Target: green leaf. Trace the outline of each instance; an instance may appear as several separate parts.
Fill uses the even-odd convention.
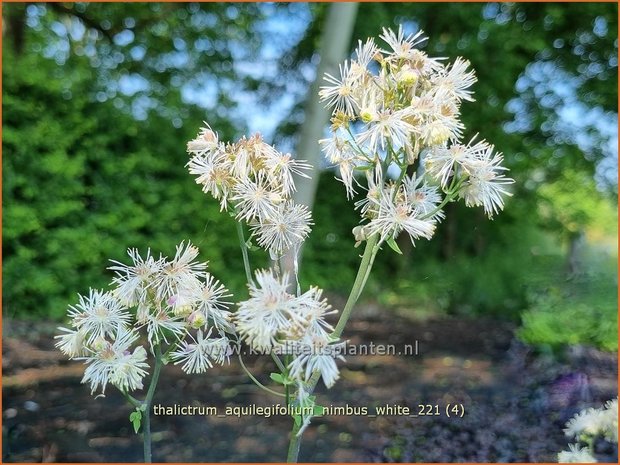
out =
[[[324,408],[323,406],[315,405],[313,409],[313,416],[323,416],[324,412]]]
[[[140,410],[137,409],[131,413],[129,417],[130,422],[133,424],[134,430],[137,435],[141,425],[142,413]]]
[[[386,241],[392,250],[393,250],[397,253],[401,255],[402,255],[402,252],[395,241],[394,238],[390,238]]]
[[[301,415],[293,415],[295,425],[298,427],[300,427],[302,422],[302,418]]]
[[[251,238],[249,238],[245,243],[246,248],[250,251],[254,252],[261,249],[260,248],[260,247],[252,243]]]
[[[279,373],[272,373],[271,372],[270,377],[274,382],[281,384],[286,384],[286,381],[283,376]]]

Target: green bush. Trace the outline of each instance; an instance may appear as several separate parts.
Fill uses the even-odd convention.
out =
[[[451,258],[442,258],[438,251],[432,251],[437,245],[421,242],[412,252],[407,266],[394,277],[395,285],[381,293],[382,301],[387,304],[407,308],[413,311],[434,314],[448,313],[469,316],[489,315],[502,318],[517,320],[522,309],[526,306],[528,290],[546,280],[551,275],[562,273],[562,259],[558,257],[559,250],[550,237],[542,232],[533,224],[515,224],[508,221],[500,225],[496,220],[484,234],[493,240],[477,252],[466,246],[476,240],[470,238],[476,226],[469,229],[465,219],[463,227],[459,227],[459,247]],[[441,244],[442,238],[440,234],[437,242]]]
[[[236,293],[246,291],[233,219],[219,213],[218,204],[208,201],[186,170],[185,141],[194,136],[198,127],[175,129],[170,122],[154,115],[146,122],[138,121],[115,108],[111,102],[95,103],[88,96],[88,74],[74,81],[69,90],[63,80],[50,78],[40,60],[30,64],[24,56],[17,67],[3,73],[3,307],[6,314],[27,317],[49,316],[56,319],[65,314],[67,304],[75,301],[77,292],[86,292],[89,287],[104,287],[113,276],[106,269],[110,259],[126,260],[126,248],[135,247],[145,251],[148,246],[156,253],[173,254],[175,245],[184,240],[190,240],[200,247],[202,259],[210,261],[211,271]],[[193,115],[192,121],[200,121],[200,116]]]
[[[584,344],[611,351],[618,351],[618,319],[616,294],[617,284],[614,274],[610,273],[598,273],[564,282],[562,286],[555,286],[534,295],[530,307],[522,314],[522,326],[519,332],[520,338],[527,343],[553,349],[565,345]]]

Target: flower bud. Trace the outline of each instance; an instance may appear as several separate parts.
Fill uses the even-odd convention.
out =
[[[367,240],[367,236],[365,231],[364,226],[357,226],[353,228],[352,232],[356,241],[357,242],[361,242]]]
[[[431,127],[428,134],[427,141],[428,145],[439,145],[445,143],[449,138],[451,133],[450,133],[449,129],[444,126],[440,124],[441,125],[435,125]]]
[[[216,148],[218,144],[218,139],[216,134],[209,128],[203,128],[203,129],[196,139],[191,140],[187,144],[187,151],[190,152],[198,153],[212,150]]]
[[[276,192],[270,192],[269,195],[269,201],[276,205],[281,203],[285,200],[284,199],[280,193]]]
[[[187,316],[191,314],[192,312],[192,306],[188,304],[184,304],[186,305],[178,305],[174,307],[173,312],[175,316]]]
[[[93,341],[92,346],[93,350],[97,351],[95,352],[100,352],[104,350],[108,347],[108,343],[103,337],[99,336]]]
[[[205,325],[207,321],[206,316],[200,311],[195,311],[189,315],[187,319],[188,322],[190,326],[194,329],[198,329]]]
[[[370,111],[366,109],[360,112],[360,117],[363,122],[367,124],[374,120],[375,119],[375,115]]]
[[[406,86],[413,86],[418,80],[418,73],[410,68],[405,66],[398,75],[397,78],[399,84]]]
[[[332,130],[335,131],[341,128],[347,128],[351,119],[347,114],[341,111],[337,111],[330,120]]]

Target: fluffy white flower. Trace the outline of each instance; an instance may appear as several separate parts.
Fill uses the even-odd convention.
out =
[[[146,351],[140,345],[131,354],[130,347],[138,338],[138,333],[119,326],[112,343],[100,338],[93,342],[92,355],[80,358],[88,365],[82,379],[82,383],[90,383],[93,394],[100,386],[103,394],[109,381],[120,389],[131,390],[137,389],[142,387],[141,379],[147,374]]]
[[[201,128],[198,136],[194,139],[188,142],[187,147],[187,152],[197,155],[205,155],[217,149],[219,144],[217,134],[213,132],[209,125],[205,122],[205,127]]]
[[[243,339],[254,349],[258,351],[266,351],[272,348],[277,342],[277,336],[289,329],[291,325],[295,324],[294,301],[294,296],[288,293],[287,289],[288,283],[288,278],[286,274],[280,278],[276,277],[271,270],[257,270],[256,275],[256,284],[250,282],[249,287],[250,299],[239,303],[239,307],[234,317],[236,329]]]
[[[580,412],[567,422],[566,427],[564,430],[565,434],[570,437],[578,437],[583,434],[595,436],[602,432],[604,427],[605,414],[599,409],[590,408]]]
[[[558,454],[558,463],[596,463],[597,461],[591,453],[588,447],[581,448],[578,444],[569,444],[569,451],[563,451]]]
[[[128,352],[119,353],[111,362],[111,370],[109,380],[110,383],[122,391],[125,392],[143,388],[142,378],[147,374],[148,364],[146,363],[147,353],[143,346],[137,346],[132,353]]]
[[[344,343],[331,343],[328,337],[323,337],[316,335],[306,335],[301,340],[288,342],[289,350],[296,354],[289,366],[291,376],[301,381],[308,381],[314,372],[319,372],[325,386],[329,388],[334,385],[339,377],[339,371],[336,363],[336,359],[345,360],[341,354]]]
[[[79,299],[79,303],[75,306],[69,306],[68,314],[72,319],[72,325],[83,332],[87,337],[88,344],[97,338],[105,338],[116,333],[118,327],[126,327],[129,323],[131,317],[119,300],[109,292],[99,291],[90,289],[88,296],[78,295]]]
[[[437,187],[430,185],[424,181],[424,177],[416,177],[415,174],[410,177],[406,176],[403,180],[403,185],[407,201],[413,208],[414,213],[422,217],[427,217],[432,220],[439,220],[445,217],[443,211],[437,209],[442,200],[442,197]]]
[[[195,299],[194,303],[196,311],[202,312],[207,320],[220,332],[232,332],[233,328],[231,322],[232,315],[229,309],[231,302],[226,299],[233,296],[225,286],[212,276],[208,272],[204,285],[197,289],[194,295]]]
[[[419,219],[414,207],[406,199],[403,199],[399,192],[395,192],[396,188],[392,187],[383,191],[378,202],[378,210],[377,217],[372,220],[366,227],[369,235],[379,234],[382,242],[389,239],[395,239],[403,231],[409,234],[411,241],[423,237],[430,240],[435,230],[435,223],[429,219],[423,220]]]
[[[298,245],[306,239],[311,229],[312,220],[311,215],[306,206],[288,202],[279,206],[279,207],[271,217],[259,223],[253,224],[251,228],[256,238],[258,244],[269,251],[272,259],[275,259],[287,251]]]
[[[406,109],[395,111],[384,110],[374,115],[372,121],[368,124],[367,128],[356,137],[357,143],[362,146],[366,146],[371,153],[376,153],[379,149],[385,150],[389,143],[394,150],[410,144],[410,139],[414,131],[414,127],[406,120],[412,113],[407,107]]]
[[[182,337],[186,331],[186,323],[179,318],[169,315],[169,313],[162,309],[149,312],[146,315],[144,323],[147,329],[147,334],[149,342],[152,346],[163,341],[167,343],[166,334],[167,332],[173,334],[177,338]]]
[[[472,96],[473,92],[469,89],[477,80],[473,70],[466,70],[470,66],[470,62],[458,56],[452,65],[446,67],[443,71],[433,76],[432,81],[435,86],[439,89],[447,91],[452,97],[458,101],[464,100],[471,101],[475,100]]]
[[[348,158],[342,158],[338,164],[339,172],[340,176],[338,180],[343,183],[346,189],[347,198],[351,198],[356,194],[355,186],[357,183],[354,176],[354,171],[358,164],[358,160],[356,156],[352,156]]]
[[[328,303],[327,300],[322,298],[323,291],[316,287],[311,287],[308,291],[296,297],[295,304],[298,314],[303,318],[301,328],[305,334],[312,336],[327,338],[329,334],[333,331],[333,327],[325,320],[325,316],[336,313]],[[300,330],[296,329],[294,331],[298,332]]]
[[[199,279],[205,276],[206,263],[195,261],[199,253],[199,248],[193,246],[188,240],[187,244],[181,242],[176,248],[175,257],[170,261],[163,261],[161,269],[161,273],[157,276],[157,280],[154,284],[158,298],[163,300],[199,288],[201,284]]]
[[[228,339],[224,337],[214,338],[209,338],[210,331],[205,337],[200,329],[197,335],[197,339],[190,343],[184,341],[179,349],[171,353],[171,358],[175,361],[175,365],[182,364],[183,371],[187,373],[203,373],[213,366],[213,363],[223,364],[228,358],[231,352]]]
[[[508,169],[501,165],[503,158],[501,154],[493,154],[494,146],[488,146],[484,151],[476,152],[473,157],[463,164],[464,170],[469,174],[469,178],[464,185],[460,192],[461,197],[464,198],[467,206],[483,206],[486,213],[490,217],[503,209],[504,203],[504,197],[512,195],[505,187],[515,182],[513,179],[506,177],[503,173]]]
[[[133,264],[127,265],[117,261],[111,260],[115,265],[107,268],[116,272],[116,276],[111,283],[117,287],[113,293],[123,304],[130,307],[135,305],[142,301],[145,297],[147,288],[153,283],[153,279],[162,269],[163,259],[155,260],[151,255],[150,249],[147,251],[146,258],[142,258],[137,249],[128,249],[127,252]]]
[[[335,164],[339,163],[343,157],[347,158],[351,156],[352,148],[347,140],[335,134],[331,138],[318,140],[319,144],[327,159],[330,163]],[[346,155],[342,156],[344,152]]]
[[[414,53],[416,46],[427,40],[424,34],[421,30],[414,34],[404,35],[402,25],[400,25],[396,34],[392,29],[383,28],[383,33],[379,36],[389,46],[391,50],[381,50],[388,55],[388,59],[393,61],[404,60],[410,60],[415,57]]]
[[[190,174],[197,176],[196,183],[202,185],[203,192],[210,193],[215,199],[220,201],[220,207],[222,211],[228,208],[228,200],[232,189],[235,185],[236,181],[231,174],[232,167],[223,149],[211,153],[209,156],[194,156],[187,164]]]
[[[353,78],[358,79],[366,72],[368,66],[375,57],[378,51],[378,49],[373,39],[369,38],[366,42],[358,41],[358,45],[355,51],[356,60],[351,62],[351,72]]]
[[[309,179],[309,177],[304,171],[312,168],[312,166],[302,160],[295,160],[290,153],[283,154],[276,151],[274,154],[265,160],[265,167],[268,172],[268,177],[271,183],[277,185],[281,186],[282,193],[286,196],[291,195],[296,189],[293,177],[295,175]]]
[[[425,159],[425,168],[428,173],[440,182],[441,186],[445,189],[456,172],[456,168],[459,166],[466,170],[471,167],[477,158],[478,154],[486,152],[490,149],[492,151],[493,147],[483,140],[475,142],[473,138],[468,145],[454,144],[450,146],[436,146],[428,153]]]
[[[232,199],[235,203],[235,208],[237,212],[237,219],[247,221],[268,219],[274,216],[277,210],[277,206],[283,202],[284,198],[281,192],[274,190],[264,176],[258,176],[256,181],[249,179],[243,180],[235,186],[234,195]]]
[[[358,104],[355,98],[355,81],[356,75],[351,73],[351,68],[348,62],[347,61],[339,65],[340,78],[335,77],[330,74],[325,74],[325,79],[331,86],[321,86],[319,93],[321,101],[327,101],[327,106],[332,107],[336,111],[341,111],[350,116],[353,116]]]
[[[59,340],[54,344],[62,353],[72,358],[78,357],[86,354],[86,332],[83,330],[73,330],[62,327],[57,328],[64,333],[54,337]]]

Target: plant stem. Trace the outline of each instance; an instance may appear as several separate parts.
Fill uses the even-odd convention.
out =
[[[364,288],[368,278],[377,253],[379,249],[378,242],[380,235],[376,234],[368,239],[356,278],[347,301],[332,335],[335,338],[339,338],[341,335],[354,307],[358,300]]]
[[[287,455],[287,463],[297,463],[300,449],[301,441],[301,436],[297,436],[300,428],[294,421]]]
[[[341,314],[337,324],[331,336],[335,339],[340,337],[363,290],[368,278],[374,262],[374,260],[379,249],[379,235],[375,233],[372,237],[368,238],[356,278],[344,308]],[[287,457],[287,462],[292,463],[297,463],[301,441],[301,436],[297,435],[300,428],[296,423],[293,423]],[[312,394],[320,377],[320,373],[317,370],[312,376],[309,382],[308,389],[309,394]]]
[[[267,387],[258,381],[258,379],[252,375],[252,374],[247,368],[244,363],[242,359],[241,353],[239,353],[238,356],[241,365],[243,369],[250,379],[260,388],[274,395],[281,397],[286,397],[286,395],[282,393],[273,390]]]
[[[458,189],[456,189],[456,190],[448,192],[442,202],[434,209],[430,212],[424,215],[419,218],[421,220],[425,220],[432,217],[442,209],[445,205],[454,200],[457,195]]]
[[[150,426],[150,415],[153,398],[160,374],[163,363],[160,345],[158,344],[154,346],[155,354],[155,366],[153,374],[147,393],[146,397],[143,403],[143,421],[142,425],[143,431],[144,453],[144,463],[152,463],[151,431]]]
[[[150,409],[144,412],[142,425],[143,431],[144,455],[144,463],[151,463],[152,461],[151,439],[150,420]]]
[[[252,276],[249,259],[247,248],[247,245],[245,241],[242,222],[238,221],[235,221],[238,236],[242,253],[244,266],[245,271],[248,284],[252,282]]]
[[[120,391],[123,395],[132,406],[138,409],[142,407],[143,403],[143,402],[135,398],[126,392],[124,391]]]

